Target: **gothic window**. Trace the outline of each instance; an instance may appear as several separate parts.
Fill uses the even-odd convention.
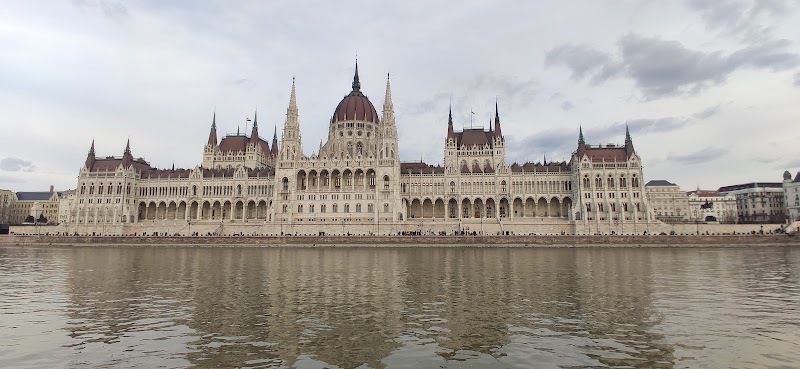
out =
[[[356,212],[360,213],[362,208],[361,205],[362,204],[356,204]]]
[[[613,177],[609,176],[607,180],[608,183],[607,184],[608,188],[614,188],[614,181]]]
[[[347,151],[349,156],[352,156],[353,154],[353,146],[352,142],[348,142],[347,145]],[[350,132],[350,135],[352,135],[352,132]]]
[[[627,212],[628,210],[628,205],[627,203],[623,203],[623,211]]]
[[[350,212],[350,208],[349,204],[344,204],[344,211],[345,213],[349,213]]]
[[[298,213],[302,213],[303,211],[303,205],[298,205],[298,209],[297,211]]]
[[[338,204],[333,204],[332,207],[332,211],[333,213],[337,213],[338,211]]]
[[[383,178],[383,188],[384,190],[388,190],[389,188],[389,184],[390,180],[388,175],[385,175]]]
[[[358,155],[362,155],[363,153],[363,146],[362,142],[357,142],[356,147],[356,154]],[[360,136],[360,132],[359,130],[359,134]]]
[[[238,196],[241,196],[242,194],[242,187],[240,183],[238,186],[237,184],[237,188]]]
[[[288,205],[284,204],[282,207],[282,212],[284,213],[288,213]]]
[[[384,213],[388,213],[389,211],[389,204],[384,204]]]
[[[324,204],[320,205],[320,211],[321,213],[325,213],[326,211],[326,206],[327,205]]]
[[[455,183],[456,182],[452,181],[450,183],[450,193],[455,193]]]
[[[583,187],[585,188],[589,188],[590,186],[590,181],[588,177],[589,176],[584,176],[583,181]]]
[[[639,183],[638,178],[634,175],[632,179],[632,187],[637,188],[639,187]]]
[[[605,211],[604,210],[604,205],[605,204],[602,203],[598,204],[598,210],[601,212]]]
[[[506,192],[506,181],[502,181],[501,184],[501,192]]]
[[[283,191],[288,191],[288,178],[284,177],[282,181],[283,185]]]
[[[590,212],[591,210],[592,212],[591,207],[591,203],[587,203],[585,204],[586,206],[586,210]]]
[[[595,179],[595,187],[599,189],[603,188],[602,187],[602,179],[598,177],[596,178]]]

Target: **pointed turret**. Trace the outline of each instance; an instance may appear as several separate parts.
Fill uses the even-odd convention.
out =
[[[95,152],[95,143],[93,138],[91,146],[86,158],[85,165],[90,171],[96,159]]]
[[[626,156],[629,157],[634,154],[635,151],[634,148],[631,137],[628,125],[626,122],[626,129],[625,146]]]
[[[273,137],[271,149],[271,153],[273,156],[277,156],[278,154],[278,149],[277,130],[277,125],[275,125],[274,135]]]
[[[387,74],[386,90],[385,93],[384,106],[383,108],[384,112],[389,111],[393,111],[393,104],[391,92],[390,81],[390,77],[388,73]],[[357,79],[357,75],[356,73],[356,77]]]
[[[453,125],[452,111],[452,107],[451,105],[449,109],[448,124],[448,130],[447,135],[448,139],[451,138],[455,138],[454,130]]]
[[[128,139],[126,145],[125,151],[124,151],[122,159],[122,163],[121,163],[124,168],[126,168],[130,167],[133,163],[133,158],[130,147],[130,139]]]
[[[296,118],[298,111],[296,99],[296,93],[295,78],[293,77],[291,90],[290,99],[289,105],[287,109],[287,122],[290,115],[294,116]],[[296,124],[296,120],[292,122]]]
[[[258,132],[257,117],[257,109],[254,114],[253,124],[251,136],[250,138],[251,142],[258,142],[259,138]]]
[[[210,132],[207,144],[216,147],[218,142],[217,137],[216,130],[216,126],[215,111],[212,119],[212,123]]]
[[[578,145],[576,153],[579,158],[584,156],[586,152],[587,148],[582,130],[582,126],[579,126],[579,130]]]
[[[496,110],[495,114],[494,131],[494,137],[502,137],[499,114],[498,104],[496,100]]]

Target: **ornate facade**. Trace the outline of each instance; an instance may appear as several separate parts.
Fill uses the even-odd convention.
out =
[[[400,163],[398,137],[389,78],[380,115],[362,90],[356,65],[351,91],[340,101],[329,121],[327,142],[321,142],[318,153],[309,156],[304,154],[295,84],[293,80],[280,145],[275,131],[271,144],[260,138],[256,114],[251,134],[228,135],[218,142],[215,113],[201,164],[192,169],[156,169],[140,158],[135,160],[128,143],[121,157],[96,158],[93,144],[79,174],[74,204],[64,225],[67,232],[129,234],[140,233],[194,234],[387,234],[399,232],[476,233],[642,233],[661,223],[654,220],[645,193],[641,163],[627,128],[624,145],[588,146],[580,129],[577,147],[569,162],[507,163],[499,108],[489,129],[454,130],[451,110],[444,145],[444,166],[434,166],[421,162]]]

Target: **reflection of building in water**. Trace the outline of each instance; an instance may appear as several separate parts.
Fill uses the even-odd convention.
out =
[[[434,166],[421,162],[400,163],[396,117],[388,78],[381,114],[362,91],[357,65],[351,89],[340,101],[327,124],[329,135],[311,155],[304,153],[295,84],[293,82],[279,145],[276,127],[271,144],[261,137],[256,114],[249,134],[238,132],[218,140],[216,114],[212,119],[208,140],[204,145],[201,165],[188,169],[157,169],[141,158],[134,158],[129,143],[120,157],[96,157],[93,142],[79,175],[75,203],[66,220],[80,233],[203,233],[292,234],[393,233],[401,231],[551,233],[639,233],[657,226],[644,189],[642,164],[626,128],[624,144],[588,145],[581,130],[577,129],[577,147],[568,161],[511,163],[506,160],[506,147],[498,104],[488,128],[455,130],[452,113],[440,129],[444,137],[443,166]]]

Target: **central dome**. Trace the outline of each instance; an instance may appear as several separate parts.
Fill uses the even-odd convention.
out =
[[[355,73],[352,86],[353,90],[340,101],[332,117],[332,122],[345,121],[351,121],[355,120],[375,123],[379,123],[379,118],[376,109],[370,101],[360,90],[360,82],[358,74],[357,63],[356,64]]]

